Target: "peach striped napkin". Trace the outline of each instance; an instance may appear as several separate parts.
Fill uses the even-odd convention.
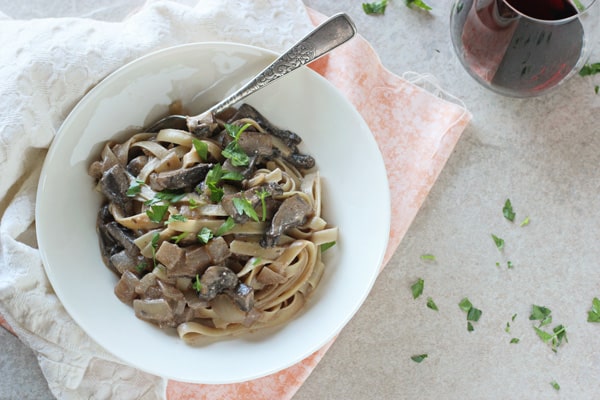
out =
[[[15,185],[1,202],[0,240],[0,301],[0,325],[12,331],[36,352],[52,392],[58,397],[84,397],[101,392],[117,398],[133,398],[144,392],[146,397],[171,400],[232,398],[241,399],[290,399],[317,365],[333,342],[327,345],[303,361],[278,373],[248,382],[226,385],[203,385],[163,380],[121,365],[76,333],[64,338],[47,325],[55,318],[68,319],[45,280],[20,282],[22,272],[30,273],[36,265],[21,269],[16,257],[7,251],[24,251],[36,264],[35,241],[27,238],[28,222],[32,222],[33,216],[19,224],[9,219],[15,209],[28,210],[34,202],[35,182],[40,164],[33,164],[30,171],[24,171],[0,150],[0,171],[4,176],[26,177],[22,189]],[[382,268],[387,263],[403,237],[443,167],[471,116],[463,107],[441,91],[432,92],[391,73],[383,67],[375,52],[365,40],[359,37],[310,66],[340,90],[362,114],[378,142],[387,168],[393,205],[389,247]],[[215,38],[210,29],[183,33],[177,26],[193,26],[220,17],[238,23],[245,14],[259,13],[267,7],[273,19],[285,17],[294,22],[291,29],[296,35],[324,19],[322,15],[306,9],[299,0],[239,2],[240,8],[221,6],[213,2],[201,1],[192,10],[174,2],[152,1],[122,24],[110,25],[88,23],[87,32],[105,54],[104,70],[96,70],[76,88],[63,87],[61,110],[49,113],[48,122],[36,114],[47,110],[30,110],[30,117],[42,124],[47,123],[51,134],[24,129],[25,133],[38,134],[36,145],[42,148],[47,147],[61,120],[85,90],[113,68],[144,52],[174,44]],[[249,26],[242,39],[230,34],[229,39],[281,50],[289,45],[284,41],[277,43],[253,40],[253,26]],[[109,42],[97,39],[98,31],[122,29],[122,38],[132,42],[111,49]],[[41,26],[38,30],[51,29],[46,34],[64,34],[64,26],[54,22]],[[30,301],[34,295],[26,291],[33,285],[48,286],[38,300]],[[40,319],[33,323],[26,319],[48,303],[53,304]],[[67,347],[80,346],[81,356],[67,353]],[[62,56],[70,53],[57,42],[56,47]],[[15,282],[23,284],[21,291],[8,286]],[[283,33],[284,39],[293,40],[294,33]],[[10,121],[10,117],[0,112],[0,120]],[[45,88],[48,92],[45,101],[51,101],[51,88]],[[12,132],[0,127],[0,136]],[[65,350],[65,359],[54,356]],[[17,307],[13,301],[16,297],[22,299]],[[71,337],[82,342],[71,344]],[[79,21],[71,21],[75,30]],[[29,82],[36,77],[28,76]]]

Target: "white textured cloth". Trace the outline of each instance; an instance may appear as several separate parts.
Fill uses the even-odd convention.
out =
[[[55,295],[45,275],[36,244],[34,215],[37,184],[45,154],[60,125],[72,108],[86,92],[108,74],[129,61],[155,50],[183,43],[203,41],[231,41],[251,44],[277,51],[285,49],[311,29],[312,24],[301,0],[231,0],[225,1],[201,0],[182,2],[150,1],[121,22],[108,22],[87,18],[55,18],[24,20],[12,20],[0,12],[0,147],[0,312],[22,341],[31,347],[37,355],[43,372],[54,395],[61,399],[93,398],[98,399],[164,399],[165,382],[160,378],[146,374],[119,363],[91,340],[70,318]]]

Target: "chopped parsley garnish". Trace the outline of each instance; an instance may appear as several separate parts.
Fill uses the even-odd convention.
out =
[[[491,235],[497,248],[500,250],[503,248],[505,243],[503,239],[493,234]]]
[[[199,275],[197,274],[195,278],[195,279],[192,284],[192,288],[196,290],[197,292],[201,292],[202,288],[202,286]]]
[[[482,314],[482,311],[474,307],[468,298],[464,297],[459,303],[459,308],[467,313],[467,330],[470,332],[474,330],[472,322],[477,322],[480,318]]]
[[[324,243],[320,245],[320,249],[322,253],[326,251],[332,247],[336,245],[336,241],[332,241],[330,242]]]
[[[137,179],[130,185],[130,186],[126,192],[127,197],[134,197],[141,192],[142,185],[146,184],[145,183],[144,181]]]
[[[145,261],[141,261],[141,262],[137,264],[135,268],[138,273],[142,273],[147,267],[147,262]]]
[[[228,217],[224,223],[218,228],[215,234],[215,236],[222,236],[232,229],[235,225],[235,221],[232,217]]]
[[[588,312],[588,316],[587,321],[590,322],[599,323],[600,321],[600,301],[598,298],[594,297],[592,304],[591,310]]]
[[[561,390],[560,389],[560,386],[554,379],[551,383],[550,381],[551,386],[557,391]]]
[[[598,63],[586,63],[579,72],[580,77],[581,76],[586,76],[593,75],[599,73],[600,73],[600,62]]]
[[[539,327],[550,324],[552,320],[551,310],[543,306],[533,305],[531,315],[529,316],[529,320],[536,321],[540,321]]]
[[[192,210],[199,207],[200,206],[196,200],[192,198],[190,198],[189,201],[189,208]]]
[[[388,0],[384,0],[380,1],[367,3],[362,3],[362,7],[364,12],[369,15],[380,15],[385,13],[385,10],[388,4]]]
[[[531,314],[529,320],[540,321],[539,326],[533,326],[534,329],[539,338],[546,343],[551,343],[553,351],[556,352],[558,347],[562,344],[563,341],[568,342],[566,334],[566,328],[562,325],[558,325],[553,328],[551,333],[541,329],[542,326],[549,325],[552,321],[551,310],[546,307],[533,305]]]
[[[149,201],[153,204],[159,201],[162,201],[166,203],[176,203],[182,200],[186,196],[186,192],[177,192],[169,190],[165,190],[156,193],[155,198]]]
[[[183,222],[187,221],[187,217],[181,214],[172,214],[174,215],[170,215],[166,223],[177,222],[175,221]]]
[[[520,224],[520,227],[523,227],[529,225],[530,221],[530,219],[528,215]]]
[[[423,10],[428,11],[432,10],[432,8],[422,0],[405,0],[407,6],[410,7],[414,6]]]
[[[256,192],[256,194],[259,198],[261,202],[262,210],[262,221],[264,222],[266,219],[267,206],[266,205],[266,198],[270,196],[271,195],[269,191],[267,191],[263,186],[261,189]]]
[[[242,215],[246,215],[250,218],[259,223],[259,218],[255,209],[250,201],[243,197],[234,197],[232,202],[238,214]]]
[[[207,242],[214,237],[213,233],[209,228],[205,227],[203,227],[199,232],[197,235],[197,239],[202,243],[204,244],[209,243]]]
[[[512,222],[514,221],[515,217],[515,213],[513,210],[512,205],[510,199],[506,199],[503,209],[503,214],[506,219]]]
[[[194,148],[201,160],[207,160],[208,156],[208,145],[204,142],[196,138],[192,139],[193,146]]]
[[[177,244],[182,240],[189,235],[190,232],[183,232],[178,235],[174,236],[171,237],[171,241],[172,239],[176,245]]]
[[[507,261],[507,268],[510,269],[514,268],[514,263],[513,265],[512,261],[508,260],[510,261]]]
[[[421,363],[422,361],[428,357],[428,354],[421,354],[417,355],[411,356],[411,360],[412,360],[417,363]]]
[[[421,260],[430,261],[435,261],[436,259],[435,255],[431,254],[423,254],[420,256]]]
[[[521,341],[520,340],[519,338],[511,338],[510,342],[508,343],[513,344],[517,344]]]
[[[157,205],[152,205],[148,210],[147,208],[146,213],[149,218],[152,222],[158,223],[162,221],[167,211],[169,206],[166,204],[155,204]]]
[[[427,304],[426,302],[427,307],[433,310],[437,311],[439,310],[436,304],[432,298],[430,297],[427,298]]]
[[[415,299],[419,297],[423,292],[424,286],[424,280],[420,277],[411,287],[413,299]]]
[[[205,183],[209,190],[210,194],[209,196],[211,201],[216,203],[220,202],[224,194],[224,190],[218,185],[221,180],[231,180],[240,181],[244,179],[243,175],[237,172],[234,172],[223,170],[221,164],[216,164],[206,175]]]
[[[251,126],[250,124],[246,124],[240,127],[236,125],[230,124],[225,124],[225,128],[227,132],[233,139],[222,151],[222,156],[231,160],[232,165],[237,167],[242,166],[249,166],[249,157],[244,151],[239,144],[239,139],[241,135],[245,130]]]

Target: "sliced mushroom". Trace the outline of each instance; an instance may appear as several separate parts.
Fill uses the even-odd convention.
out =
[[[217,295],[226,291],[234,289],[238,284],[239,281],[237,275],[227,267],[219,266],[209,266],[200,278],[201,288],[199,295],[199,299],[208,301],[214,299]]]
[[[121,165],[116,164],[103,173],[102,177],[100,180],[100,187],[103,194],[107,197],[109,201],[115,204],[127,214],[130,214],[132,209],[132,200],[126,193],[130,185],[130,177],[127,171]]]
[[[186,254],[184,249],[180,248],[177,244],[172,243],[168,241],[163,241],[160,246],[156,252],[155,256],[157,261],[164,265],[167,269],[167,271],[174,269],[185,264],[185,258]]]
[[[150,175],[149,184],[152,189],[156,191],[162,191],[166,189],[172,190],[185,189],[190,189],[202,182],[213,165],[205,163],[195,165],[189,168],[179,169],[171,171],[167,171],[158,173],[154,173]]]
[[[305,223],[307,219],[313,212],[311,204],[301,196],[296,194],[284,200],[271,221],[271,224],[260,244],[266,247],[270,247],[276,245],[281,235],[288,229],[299,226]]]
[[[138,267],[144,263],[146,259],[140,253],[135,256],[131,256],[126,250],[123,250],[113,255],[109,259],[112,266],[121,274],[125,273],[127,271],[134,272],[138,270]]]
[[[248,286],[243,283],[239,283],[232,292],[228,292],[228,294],[241,310],[247,312],[253,308],[254,304],[254,292],[252,288]]]
[[[210,137],[214,134],[218,127],[218,125],[214,117],[211,113],[204,113],[196,117],[187,117],[187,128],[189,132],[198,137]]]

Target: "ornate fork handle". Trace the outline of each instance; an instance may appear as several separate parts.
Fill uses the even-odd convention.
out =
[[[254,78],[233,94],[212,107],[209,111],[213,113],[218,113],[285,75],[315,60],[354,37],[356,30],[354,23],[346,14],[341,13],[333,16],[322,24],[279,57]]]

